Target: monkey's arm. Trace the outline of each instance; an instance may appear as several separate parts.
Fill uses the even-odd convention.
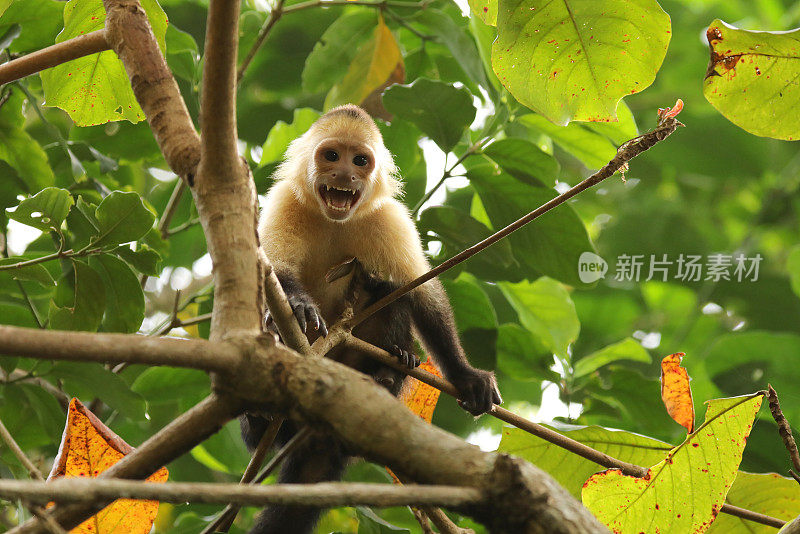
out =
[[[433,354],[437,362],[441,367],[444,375],[456,388],[460,394],[459,404],[473,415],[479,415],[490,410],[493,404],[500,404],[502,399],[493,373],[475,368],[470,365],[465,355],[459,339],[453,314],[447,296],[438,279],[434,279],[412,292],[412,309],[415,327],[427,350]]]

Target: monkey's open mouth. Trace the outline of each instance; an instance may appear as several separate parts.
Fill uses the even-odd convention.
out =
[[[346,213],[356,204],[360,196],[360,191],[324,185],[320,185],[319,190],[320,196],[325,203],[327,207],[334,211]]]

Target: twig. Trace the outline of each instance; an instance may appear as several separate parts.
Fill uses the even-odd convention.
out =
[[[525,225],[583,191],[612,176],[632,159],[668,137],[682,124],[672,115],[661,120],[654,130],[623,143],[617,150],[615,157],[606,165],[590,177],[487,238],[447,260],[438,266],[382,298],[356,315],[348,326],[354,327],[385,306],[426,282],[466,260],[504,238]]]
[[[495,404],[489,414],[520,429],[606,468],[620,469],[626,475],[641,478],[647,474],[648,468],[622,461],[539,424],[530,421]],[[445,393],[457,398],[458,392],[452,384],[444,379],[418,368],[410,369],[400,364],[396,357],[383,350],[355,337],[349,333],[343,333],[345,345],[388,366],[403,372]],[[725,503],[721,508],[721,512],[759,523],[780,528],[785,522],[780,519],[748,510]]]
[[[0,354],[47,359],[107,363],[128,362],[138,364],[165,365],[198,369],[215,372],[228,372],[240,363],[240,351],[230,344],[203,340],[188,340],[168,338],[156,338],[132,334],[102,334],[82,332],[42,330],[0,325]]]
[[[351,506],[360,505],[385,507],[432,504],[457,507],[470,505],[483,501],[484,495],[479,489],[468,487],[438,485],[416,485],[402,486],[372,483],[340,483],[245,485],[229,483],[173,483],[155,484],[146,482],[103,478],[86,478],[77,477],[57,479],[46,483],[14,480],[0,480],[0,495],[9,498],[19,498],[40,502],[85,503],[127,498],[176,503],[192,502],[205,503],[233,502],[239,505],[262,506],[272,504],[310,506]]]
[[[38,72],[81,57],[108,50],[111,48],[107,40],[105,28],[76,37],[29,54],[0,65],[0,85],[11,82]]]
[[[67,531],[62,528],[45,509],[40,506],[29,506],[31,513],[41,521],[50,532],[52,534],[68,534]]]
[[[274,26],[283,14],[285,0],[277,0],[274,6],[271,10],[267,18],[259,31],[257,38],[239,67],[237,73],[237,84],[241,81],[247,69]]]
[[[166,238],[171,237],[196,225],[200,224],[200,218],[194,218],[172,228],[167,229],[165,232]]]
[[[800,473],[800,455],[792,433],[791,426],[782,412],[777,394],[771,385],[768,385],[768,394],[767,396],[771,413],[778,426],[779,434],[789,454],[791,462],[794,467],[794,471],[790,470],[791,475],[800,483],[800,479],[798,473]]]
[[[0,423],[0,437],[25,468],[33,479],[40,480],[45,480],[41,472],[33,463],[19,446],[1,420]]]
[[[441,534],[475,534],[474,530],[462,528],[458,526],[446,515],[442,509],[434,506],[426,505],[421,507],[425,514],[438,529]]]
[[[312,433],[308,427],[304,427],[297,432],[273,457],[270,461],[255,478],[250,485],[258,485],[266,479],[294,449],[304,442]],[[226,532],[230,528],[238,513],[241,507],[231,502],[221,513],[218,518],[206,527],[200,534],[210,534],[216,532]]]
[[[176,211],[183,194],[186,189],[186,182],[179,179],[175,186],[162,215],[159,221],[158,228],[161,235],[162,239],[167,239],[170,234],[168,227]]]
[[[429,523],[429,519],[423,510],[417,507],[412,506],[411,509],[412,513],[419,524],[422,530],[422,534],[436,534],[431,528]]]
[[[65,251],[60,251],[47,255],[11,264],[6,264],[0,265],[0,271],[5,270],[12,270],[43,263],[54,260],[88,256],[102,253],[103,249],[91,249],[87,247],[78,251],[73,251],[72,249]]]

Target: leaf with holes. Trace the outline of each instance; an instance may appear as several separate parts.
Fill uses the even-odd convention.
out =
[[[797,85],[797,80],[800,75],[800,30],[785,32],[770,32],[741,30],[716,19],[709,27],[706,33],[710,49],[711,60],[704,80],[704,96],[725,117],[738,126],[755,135],[787,140],[800,139],[800,126],[794,118],[797,107],[800,102],[800,89]]]
[[[671,450],[665,459],[652,466],[643,478],[623,475],[619,470],[613,469],[594,475],[585,483],[582,492],[582,501],[599,520],[615,532],[649,532],[652,525],[658,525],[661,531],[688,533],[705,532],[718,514],[735,479],[746,441],[762,401],[761,394],[742,397],[716,399],[708,402],[706,421],[680,445]]]
[[[54,230],[59,231],[62,224],[74,203],[73,199],[69,191],[53,187],[48,187],[29,198],[22,201],[13,212],[8,212],[8,217],[21,223],[45,231]]]
[[[77,125],[84,126],[100,124],[123,119],[135,123],[145,119],[144,114],[134,96],[128,76],[121,62],[113,51],[106,51],[70,61],[41,72],[42,83],[46,98],[47,105],[61,108],[66,111]],[[64,28],[56,39],[58,43],[105,28],[105,10],[101,0],[70,0],[64,10]],[[164,51],[167,17],[156,0],[142,0],[142,5],[147,15],[160,48]]]
[[[96,271],[81,261],[72,260],[73,270],[59,280],[55,297],[50,303],[49,314],[49,328],[60,330],[96,331],[101,322],[105,308],[105,292],[102,280]]]
[[[617,120],[616,109],[621,97],[641,91],[651,84],[665,56],[671,33],[670,18],[655,0],[611,0],[600,2],[592,0],[499,0],[497,18],[498,37],[492,47],[492,66],[500,81],[520,102],[560,125],[565,125],[572,120],[606,122]]]
[[[443,82],[421,78],[408,85],[395,85],[384,91],[383,102],[388,111],[415,124],[422,132],[436,143],[445,152],[449,152],[458,142],[475,117],[476,110],[472,102],[472,96],[466,88],[458,88]]]

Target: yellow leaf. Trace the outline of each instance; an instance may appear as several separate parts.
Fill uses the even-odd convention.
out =
[[[73,398],[70,403],[67,422],[60,447],[48,480],[60,477],[95,477],[135,450],[105,425],[77,399]],[[158,510],[158,501],[118,499],[97,514],[69,532],[75,534],[146,534],[150,532]],[[168,477],[168,470],[163,467],[146,480],[150,482],[165,482]]]
[[[373,90],[384,85],[397,69],[402,67],[402,56],[395,38],[381,17],[374,31],[373,37],[361,46],[343,79],[331,89],[326,98],[325,109],[330,109],[336,106],[348,103],[360,104],[368,97]]]
[[[432,416],[441,391],[410,376],[409,376],[408,383],[400,394],[400,398],[412,412],[418,415],[428,423],[432,422]],[[418,367],[422,370],[427,371],[439,377],[442,376],[440,371],[429,358]]]
[[[662,399],[670,416],[677,422],[686,428],[688,433],[692,433],[695,419],[693,403],[688,373],[680,364],[685,353],[676,353],[663,358],[661,365],[662,370],[661,377],[661,393]]]

